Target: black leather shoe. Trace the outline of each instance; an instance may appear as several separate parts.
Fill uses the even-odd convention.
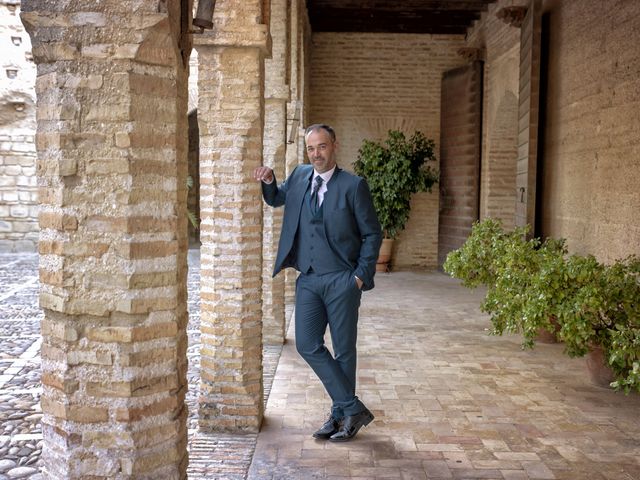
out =
[[[332,416],[329,416],[328,420],[324,423],[320,429],[313,433],[313,437],[319,439],[329,439],[331,436],[339,431],[339,421]]]
[[[340,428],[336,433],[329,437],[329,440],[333,442],[343,442],[351,440],[357,434],[360,429],[373,421],[374,417],[372,413],[367,409],[355,415],[344,417]]]

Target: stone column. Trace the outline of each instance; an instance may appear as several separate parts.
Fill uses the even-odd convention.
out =
[[[51,2],[47,0],[23,0],[22,18],[31,36],[37,71],[37,169],[40,203],[40,304],[44,311],[42,357],[43,462],[46,478],[68,479],[186,478],[187,442],[185,395],[187,388],[186,232],[187,78],[186,61],[190,48],[184,32],[189,10],[177,0],[141,0],[134,2]]]
[[[213,31],[195,39],[199,59],[198,114],[200,132],[201,296],[201,393],[199,411],[199,426],[204,431],[258,431],[263,415],[262,351],[262,203],[259,183],[252,179],[253,169],[262,164],[264,113],[264,57],[267,52],[268,38],[267,27],[260,23],[262,2],[257,0],[244,1],[220,0],[216,5]]]
[[[289,97],[288,74],[287,69],[288,43],[287,0],[271,0],[271,22],[272,56],[265,61],[265,120],[264,143],[264,165],[273,168],[277,179],[281,181],[286,177],[285,160],[287,125],[286,106]],[[284,273],[272,278],[272,272],[276,257],[282,222],[283,208],[274,209],[264,204],[263,273],[263,336],[265,344],[280,345],[284,342],[285,334]]]

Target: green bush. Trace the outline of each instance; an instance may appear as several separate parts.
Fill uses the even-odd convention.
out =
[[[565,345],[565,352],[572,357],[583,356],[595,346],[602,347],[609,365],[617,377],[612,387],[626,391],[640,390],[640,259],[634,255],[605,266],[593,256],[567,255],[565,241],[549,239],[542,243],[537,239],[526,240],[527,228],[519,228],[507,233],[499,222],[489,219],[474,224],[470,236],[461,248],[449,254],[444,265],[445,271],[462,280],[463,285],[473,288],[482,285],[487,286],[487,293],[481,306],[482,310],[490,314],[493,334],[518,333],[523,334],[523,347],[532,348],[541,328],[554,332]]]
[[[523,334],[523,347],[532,348],[542,328],[555,335],[558,301],[562,299],[564,286],[563,277],[563,256],[566,252],[564,242],[550,241],[541,242],[537,239],[526,240],[517,228],[514,234],[509,235],[504,248],[504,253],[496,260],[496,281],[493,287],[489,289],[481,308],[491,315],[494,335],[506,332]]]
[[[462,280],[463,285],[469,288],[473,288],[483,285],[493,289],[497,280],[499,263],[504,255],[507,244],[520,238],[526,233],[526,229],[517,229],[510,233],[504,231],[501,222],[491,219],[487,219],[482,222],[474,223],[471,234],[461,248],[449,253],[443,266],[444,270],[453,276]]]
[[[558,336],[565,344],[567,353],[572,356],[581,356],[587,353],[594,344],[602,347],[609,365],[616,375],[616,381],[611,385],[626,392],[633,390],[640,391],[640,258],[631,256],[608,265],[601,264],[592,256],[581,256],[573,255],[567,259],[567,294],[559,309],[559,321],[561,328]]]
[[[438,172],[429,162],[435,163],[434,141],[425,137],[421,132],[416,131],[408,140],[401,131],[390,130],[384,143],[364,140],[354,164],[354,172],[366,179],[372,195],[372,200],[385,237],[393,239],[404,229],[409,216],[411,196],[419,191],[431,191],[432,187],[438,180]]]

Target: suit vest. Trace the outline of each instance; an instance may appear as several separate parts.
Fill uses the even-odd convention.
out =
[[[323,221],[324,209],[324,202],[318,209],[314,215],[311,210],[309,188],[305,195],[301,212],[299,226],[296,236],[296,269],[303,273],[308,273],[312,271],[318,274],[324,274],[339,271],[348,270],[350,267],[346,265],[332,250],[327,240]]]

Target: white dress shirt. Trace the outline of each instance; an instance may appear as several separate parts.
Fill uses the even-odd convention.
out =
[[[324,196],[327,191],[327,184],[331,178],[335,171],[336,165],[330,170],[321,174],[320,174],[314,170],[314,173],[311,184],[313,185],[317,176],[322,176],[323,182],[319,189],[317,194],[318,196],[318,206],[320,206],[324,200]]]

